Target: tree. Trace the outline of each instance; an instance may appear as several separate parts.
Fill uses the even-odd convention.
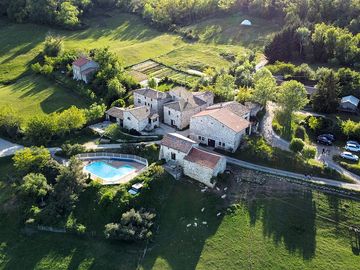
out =
[[[303,52],[303,48],[309,43],[310,39],[311,32],[308,28],[304,27],[300,27],[296,29],[296,35],[299,41],[299,55],[302,56]]]
[[[85,113],[84,111],[74,106],[73,106],[59,114],[54,118],[56,118],[57,128],[57,133],[61,135],[68,134],[75,130],[80,129],[86,124],[86,120]]]
[[[155,78],[150,78],[152,79],[149,79],[148,83],[148,87],[153,88],[155,88],[153,89],[157,88],[158,84]]]
[[[87,124],[88,123],[93,123],[103,118],[106,110],[106,106],[105,104],[101,104],[93,103],[89,108],[84,110],[84,112]]]
[[[235,78],[232,76],[228,74],[222,74],[217,77],[215,84],[215,89],[214,91],[217,96],[221,98],[220,99],[228,101],[228,100],[232,100],[234,99],[235,89]]]
[[[13,158],[14,164],[15,169],[19,172],[25,175],[31,172],[38,173],[42,172],[42,171],[49,161],[50,161],[51,157],[49,150],[43,147],[32,147],[30,148],[25,148],[16,152]]]
[[[78,17],[80,13],[77,7],[72,4],[72,3],[68,1],[64,1],[66,2],[61,3],[59,11],[57,17],[57,19],[61,26],[62,25],[63,25],[69,28],[73,28],[73,27],[78,25],[79,23],[79,19]]]
[[[297,138],[293,138],[295,139],[292,139],[289,146],[290,150],[294,152],[294,153],[298,153],[302,151],[305,145],[305,144],[302,139]]]
[[[25,137],[30,141],[36,145],[46,145],[52,138],[55,134],[57,130],[56,122],[55,121],[54,117],[53,117],[49,115],[43,115],[39,116],[31,117],[27,123],[25,130]]]
[[[109,81],[108,82],[108,91],[106,95],[106,98],[109,104],[115,100],[116,100],[123,97],[126,92],[126,90],[121,83],[118,78],[114,78]]]
[[[48,35],[47,35],[45,39],[43,52],[45,56],[55,57],[59,55],[63,50],[64,45],[63,44],[63,38],[59,36],[55,36],[50,34]]]
[[[111,105],[111,107],[115,107],[124,108],[126,107],[126,104],[124,100],[122,99],[117,99],[119,100],[115,100]]]
[[[36,200],[37,199],[41,199],[43,202],[43,199],[48,193],[51,189],[51,185],[48,185],[47,180],[44,175],[40,174],[33,173],[29,173],[23,178],[23,182],[20,187],[20,191],[24,194]]]
[[[85,186],[87,177],[82,170],[83,166],[82,161],[74,157],[71,157],[68,166],[65,166],[60,169],[60,173],[56,179],[56,183],[54,187],[54,195],[52,203],[56,206],[57,212],[63,215],[69,211],[73,208],[75,203],[78,199],[79,194],[80,194]]]
[[[267,101],[274,100],[276,95],[276,81],[273,77],[270,71],[266,68],[262,68],[256,72],[254,77],[255,85],[254,90],[252,94],[252,99],[263,106],[266,106]]]
[[[19,113],[12,109],[12,108],[8,106],[4,106],[0,108],[0,134],[2,134],[11,138],[15,138],[20,132],[21,118],[20,120]]]
[[[313,109],[318,112],[330,113],[336,111],[338,107],[339,103],[338,98],[338,93],[339,87],[338,80],[334,72],[331,71],[323,75],[323,76],[319,81],[317,85],[317,89],[312,97],[312,101]]]
[[[280,92],[278,98],[278,102],[282,107],[287,114],[291,115],[295,111],[302,109],[308,102],[307,96],[307,92],[303,84],[299,82],[293,80],[283,83],[280,88]]]

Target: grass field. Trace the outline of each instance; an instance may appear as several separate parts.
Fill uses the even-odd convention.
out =
[[[360,202],[353,201],[309,190],[268,177],[264,186],[243,182],[232,188],[232,194],[239,194],[242,200],[231,214],[224,212],[222,200],[212,195],[200,192],[196,185],[184,182],[173,182],[173,187],[163,206],[159,216],[159,230],[140,264],[140,269],[178,270],[197,269],[306,269],[335,270],[340,269],[357,270],[360,263],[360,257],[353,252],[347,228],[348,225],[360,225]],[[9,158],[0,160],[0,269],[128,269],[133,270],[137,269],[138,260],[143,251],[143,246],[124,244],[97,239],[81,238],[71,235],[30,232],[24,233],[19,214],[13,195],[14,191],[7,179],[6,175],[12,171]],[[81,203],[82,221],[93,222],[94,229],[103,224],[100,208],[85,192],[84,197],[91,200]],[[108,210],[104,209],[104,217],[108,215]],[[224,213],[219,217],[215,216],[219,212]],[[186,227],[191,223],[191,228]],[[198,226],[194,227],[196,221]]]
[[[6,81],[13,80],[28,70],[30,64],[36,56],[41,50],[43,40],[48,33],[63,36],[65,40],[65,46],[69,49],[88,49],[100,47],[109,47],[112,51],[116,52],[126,65],[131,65],[150,58],[168,59],[171,63],[171,59],[176,58],[180,55],[185,62],[184,68],[193,60],[195,64],[202,63],[202,65],[212,65],[221,67],[230,65],[218,54],[218,51],[235,51],[239,52],[243,51],[243,47],[237,44],[226,46],[219,45],[197,44],[194,46],[190,43],[184,42],[180,36],[162,32],[150,28],[139,18],[135,16],[127,14],[114,12],[110,15],[98,16],[88,22],[89,28],[84,30],[72,31],[67,31],[55,29],[45,26],[29,24],[14,24],[2,19],[0,21],[0,35],[8,37],[0,41],[0,83]],[[209,59],[208,53],[213,50],[211,62],[207,63]],[[188,46],[191,50],[183,50]],[[177,49],[181,49],[179,52],[175,53]]]
[[[40,76],[25,76],[12,85],[0,86],[0,106],[9,106],[20,113],[19,114],[25,118],[38,114],[50,113],[63,110],[73,105],[82,108],[88,105],[87,102],[75,94],[70,90],[65,89]]]
[[[241,46],[261,50],[263,49],[264,44],[271,39],[275,32],[280,31],[282,26],[281,22],[273,20],[266,20],[246,14],[237,13],[225,17],[209,19],[203,21],[193,25],[185,27],[181,30],[186,31],[192,30],[193,34],[199,36],[201,42],[213,44],[221,44]],[[241,22],[246,19],[250,20],[252,22],[252,26],[242,26]]]

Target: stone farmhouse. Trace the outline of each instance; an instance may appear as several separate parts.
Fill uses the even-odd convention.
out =
[[[73,79],[76,80],[81,80],[85,82],[85,83],[89,83],[93,76],[99,68],[99,64],[94,61],[82,56],[72,63],[73,75]]]
[[[242,138],[246,133],[251,134],[250,111],[246,106],[234,101],[221,103],[209,107],[205,110],[191,117],[190,124],[190,138],[200,143],[211,147],[223,149],[231,152],[235,152],[240,144]]]
[[[150,131],[159,126],[159,116],[157,113],[151,112],[149,108],[145,106],[130,108],[123,108],[113,107],[106,111],[106,120],[118,123],[120,127],[124,128],[128,130],[135,130],[139,132],[146,130],[146,131]]]
[[[164,104],[164,123],[168,125],[173,126],[180,130],[181,130],[189,126],[191,116],[192,116],[208,107],[213,104],[214,96],[211,92],[205,92],[193,93],[189,91],[182,87],[177,87],[169,91],[170,96],[173,101]]]
[[[144,88],[133,91],[134,97],[134,107],[147,106],[152,111],[156,113],[160,116],[160,120],[169,125],[177,128],[181,130],[189,126],[191,116],[203,110],[207,107],[213,104],[214,96],[211,92],[202,92],[194,93],[189,91],[182,87],[177,87],[166,93],[149,88]]]
[[[143,89],[138,89],[133,92],[134,102],[134,106],[137,107],[145,106],[147,107],[152,111],[158,114],[159,115],[161,120],[163,119],[163,110],[164,104],[171,101],[171,96],[167,93],[162,92],[149,88],[141,88]]]
[[[182,167],[184,174],[212,188],[216,185],[214,180],[217,176],[225,171],[226,167],[226,158],[223,156],[208,152],[198,148],[198,143],[190,139],[176,133],[170,133],[165,135],[160,144],[161,145],[159,159],[163,159],[170,164],[173,164]]]

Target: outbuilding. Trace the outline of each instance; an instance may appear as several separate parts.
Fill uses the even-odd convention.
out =
[[[356,113],[358,112],[358,108],[359,102],[360,101],[357,97],[350,95],[342,98],[340,104],[339,109],[340,111],[344,111],[349,112]]]

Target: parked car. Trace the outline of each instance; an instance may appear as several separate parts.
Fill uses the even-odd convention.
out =
[[[345,148],[347,151],[356,152],[360,152],[360,145],[351,144],[347,144],[345,147]]]
[[[352,144],[360,147],[360,144],[356,141],[347,141],[346,144]]]
[[[137,184],[133,184],[131,188],[131,189],[128,190],[128,191],[131,195],[135,195],[139,193],[143,186],[143,184],[141,183],[135,183]]]
[[[329,133],[327,134],[322,134],[319,136],[324,137],[325,137],[332,142],[334,142],[336,139],[334,135]]]
[[[326,137],[322,136],[318,136],[317,139],[317,143],[326,145],[330,146],[332,145],[332,141],[330,140]]]
[[[360,158],[356,155],[349,152],[342,152],[340,155],[342,158],[353,161],[358,161],[359,159]]]

